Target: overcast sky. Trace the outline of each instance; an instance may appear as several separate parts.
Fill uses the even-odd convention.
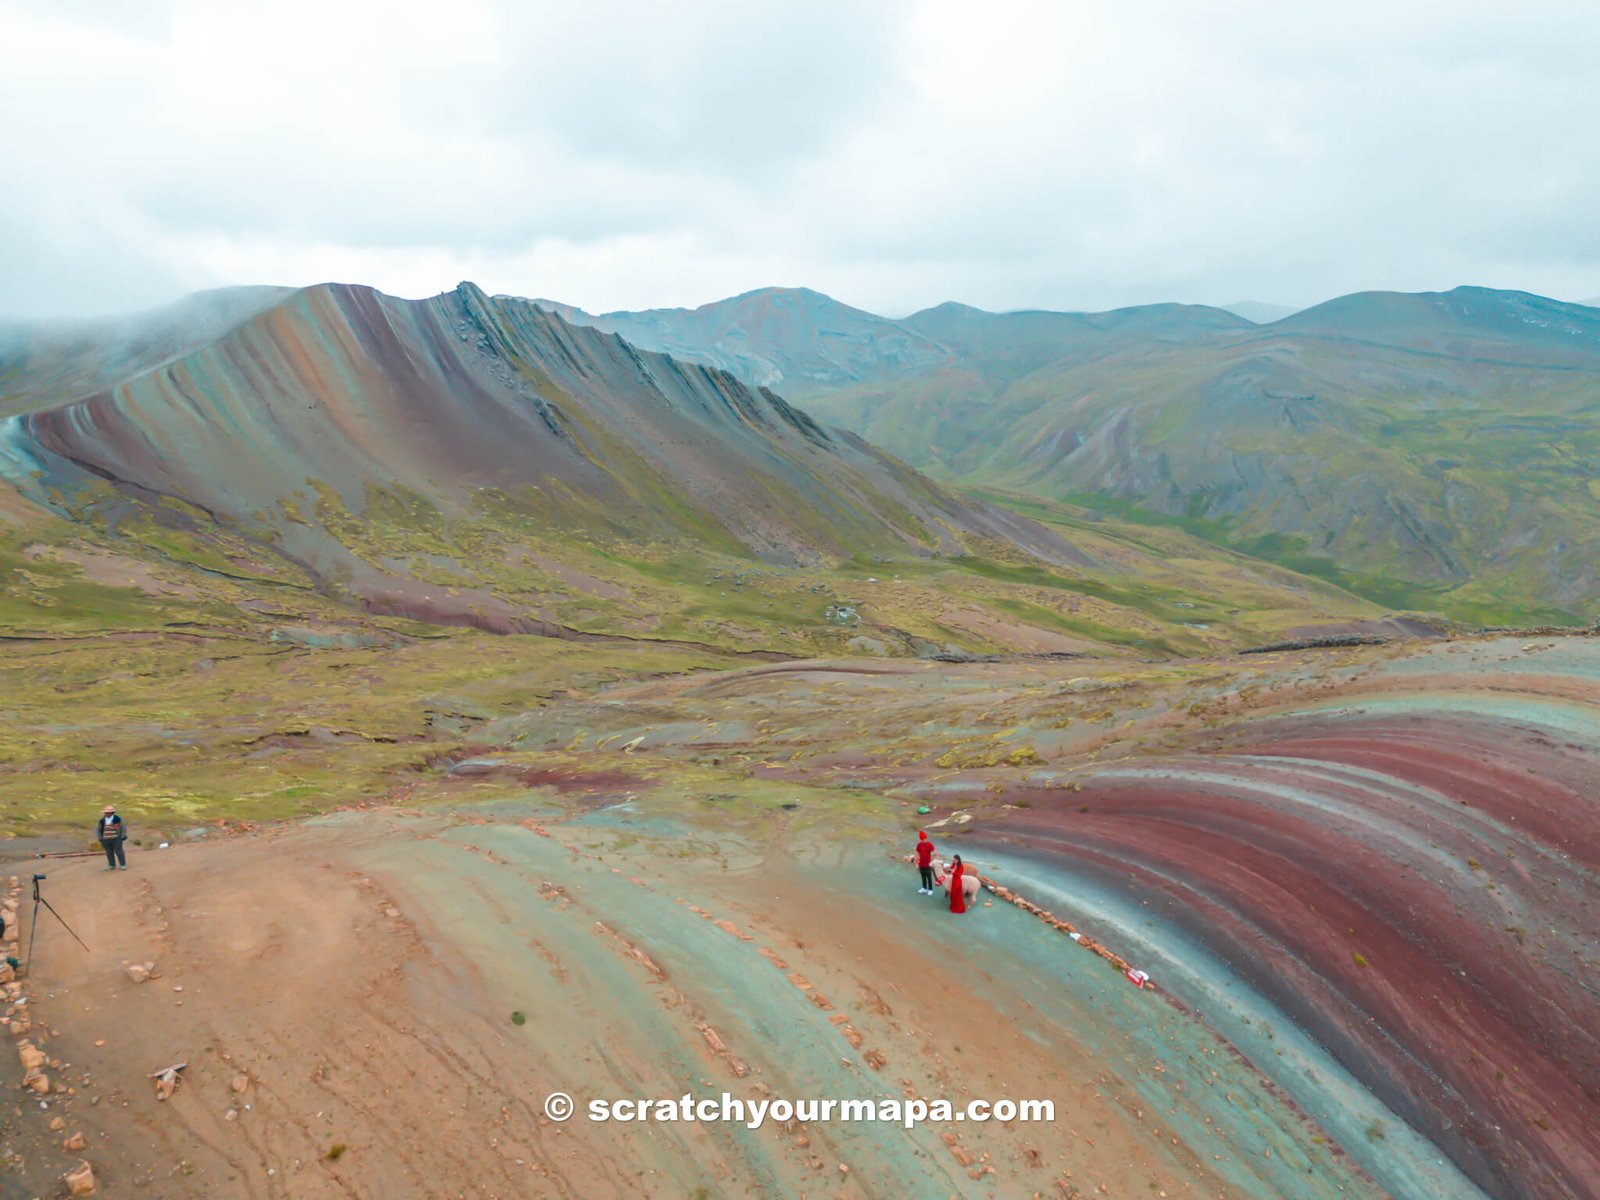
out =
[[[472,278],[491,291],[554,297],[594,310],[700,303],[767,284],[806,285],[891,316],[953,298],[986,307],[1102,308],[1158,300],[1305,303],[1364,288],[1441,289],[1468,282],[1582,299],[1600,294],[1600,11],[1594,0],[1343,0],[1339,3],[896,0],[573,2],[271,0],[269,4],[0,0],[0,314],[37,315],[128,309],[215,284],[351,281],[419,297]]]

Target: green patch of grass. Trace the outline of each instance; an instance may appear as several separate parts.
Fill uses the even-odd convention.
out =
[[[305,815],[383,794],[410,777],[425,758],[455,744],[446,715],[465,709],[477,721],[536,709],[557,697],[590,691],[614,681],[726,664],[714,654],[645,646],[593,646],[454,630],[429,640],[356,649],[279,648],[261,637],[216,637],[199,643],[160,633],[134,641],[100,637],[12,645],[0,659],[0,775],[0,823],[13,833],[82,829],[97,806],[115,802],[139,835],[175,835],[191,825],[217,819],[264,821]],[[331,737],[306,736],[314,727],[333,732]]]
[[[1116,627],[1090,620],[1071,617],[1030,602],[1007,597],[992,600],[994,607],[1036,627],[1054,630],[1093,642],[1154,654],[1173,655],[1180,652],[1168,638],[1133,629]]]
[[[1086,508],[1098,508],[1129,522],[1178,530],[1212,544],[1319,580],[1394,611],[1438,612],[1472,624],[1580,624],[1580,615],[1568,610],[1511,597],[1490,599],[1475,597],[1468,588],[1453,588],[1350,567],[1328,556],[1315,554],[1303,537],[1273,532],[1249,535],[1237,531],[1238,521],[1197,515],[1205,506],[1192,500],[1185,514],[1171,514],[1150,510],[1125,499],[1093,493],[1064,493],[1062,498]]]

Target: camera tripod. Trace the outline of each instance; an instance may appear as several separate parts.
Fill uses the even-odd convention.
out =
[[[21,974],[27,975],[36,938],[38,916],[41,905],[48,910],[87,953],[89,948],[41,893],[40,883],[48,877],[44,874],[35,873],[32,877],[34,907],[32,915],[27,952],[24,957]]]

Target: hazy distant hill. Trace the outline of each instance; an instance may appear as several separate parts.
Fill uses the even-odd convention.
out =
[[[849,379],[809,353],[822,339],[771,324],[729,325],[741,302],[725,301],[717,346],[738,345],[743,362],[783,361],[786,394],[816,413],[949,480],[1133,509],[1339,577],[1375,596],[1490,619],[1542,616],[1589,619],[1600,595],[1600,311],[1518,292],[1462,287],[1446,294],[1359,293],[1303,310],[1262,326],[1215,307],[1155,305],[1098,314],[990,313],[949,303],[894,323],[806,295],[807,330],[827,330],[848,319],[856,332]],[[696,342],[698,324],[671,312],[652,315],[654,334],[688,357],[718,352]],[[881,342],[895,351],[875,358],[868,351]]]
[[[549,299],[533,301],[572,322],[618,333],[637,346],[728,369],[750,384],[788,391],[811,384],[837,386],[924,369],[942,360],[945,351],[898,323],[855,309],[809,289],[765,288],[694,309],[661,309],[593,315]]]

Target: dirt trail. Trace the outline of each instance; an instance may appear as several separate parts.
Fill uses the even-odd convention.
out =
[[[377,810],[249,836],[134,855],[130,871],[107,874],[95,859],[51,864],[47,895],[92,948],[85,954],[46,916],[29,983],[34,1036],[58,1062],[48,1110],[18,1110],[5,1135],[25,1161],[10,1177],[45,1195],[80,1157],[94,1164],[102,1195],[175,1197],[874,1196],[911,1188],[962,1196],[1236,1195],[1205,1152],[1183,1142],[1128,1087],[1104,1053],[1093,1053],[1058,1025],[1051,980],[1020,977],[973,946],[927,902],[863,921],[862,896],[816,884],[851,852],[818,847],[804,864],[783,857],[734,870],[595,847],[591,830],[534,831],[528,822],[469,823]],[[893,1126],[596,1124],[583,1118],[587,1098],[718,1096],[725,1090],[743,1098],[1051,1097],[1060,1109],[1055,1124]],[[540,1112],[544,1094],[559,1087],[578,1098],[579,1116],[559,1125]],[[181,1060],[189,1064],[176,1095],[161,1104],[147,1073]],[[125,964],[154,961],[159,977],[134,983]],[[58,1149],[76,1131],[88,1142],[78,1154]],[[10,1083],[17,1056],[7,1047],[1,1077]]]
[[[469,1014],[478,1006],[457,962],[436,960],[377,884],[354,877],[338,860],[339,842],[325,833],[300,830],[134,857],[132,870],[108,874],[91,861],[51,869],[49,896],[93,950],[87,955],[45,917],[33,966],[35,1006],[61,1034],[49,1040],[49,1053],[74,1065],[62,1075],[79,1086],[67,1123],[83,1132],[106,1195],[128,1195],[152,1185],[161,1196],[323,1196],[410,1194],[425,1179],[446,1195],[453,1179],[472,1179],[476,1194],[516,1194],[510,1179],[521,1174],[489,1145],[504,1119],[502,1097],[483,1087],[483,1046],[472,1045]],[[182,1060],[190,1063],[175,1097],[158,1104],[146,1073]],[[135,984],[123,965],[154,960],[159,977]],[[332,1156],[340,1143],[362,1152]],[[440,1136],[472,1129],[481,1137]]]

